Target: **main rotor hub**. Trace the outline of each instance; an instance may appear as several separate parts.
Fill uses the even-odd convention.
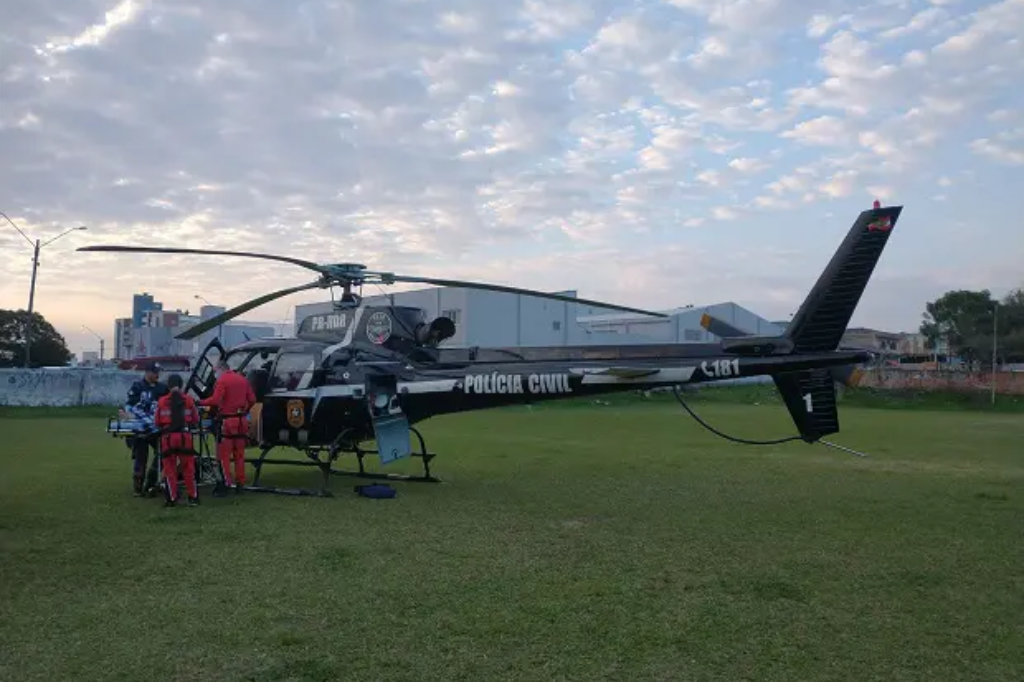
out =
[[[365,265],[357,263],[339,263],[330,265],[329,267],[347,270],[362,271],[366,269]]]
[[[354,263],[341,263],[337,264],[332,264],[324,266],[328,269],[331,276],[341,279],[361,280],[366,269],[365,265]]]

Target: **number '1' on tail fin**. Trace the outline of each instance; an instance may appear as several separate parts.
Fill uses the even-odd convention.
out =
[[[881,208],[877,207],[861,213],[783,334],[793,343],[793,353],[813,353],[833,351],[837,349],[901,213],[902,206]],[[822,437],[839,431],[835,383],[832,373],[827,367],[772,375],[773,379],[802,438],[809,443]]]
[[[819,368],[774,375],[773,379],[794,422],[803,440],[813,442],[824,436],[838,432],[839,426],[835,384],[834,378],[828,369]]]

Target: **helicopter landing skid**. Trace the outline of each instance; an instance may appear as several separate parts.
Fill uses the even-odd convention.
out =
[[[343,476],[379,480],[440,483],[440,479],[430,473],[430,461],[437,455],[427,451],[425,440],[420,432],[414,427],[409,427],[419,442],[419,451],[411,453],[411,457],[420,458],[423,464],[423,475],[369,472],[365,470],[364,458],[369,455],[379,455],[379,451],[360,448],[359,444],[344,440],[346,433],[342,433],[331,446],[306,448],[302,450],[311,461],[301,461],[282,459],[270,459],[266,456],[277,446],[273,445],[264,446],[259,457],[245,459],[256,468],[252,485],[246,485],[244,490],[298,496],[334,497],[329,485],[331,476]],[[318,467],[323,475],[322,487],[318,490],[298,488],[284,488],[273,486],[263,486],[259,483],[263,464],[274,464],[292,466]],[[342,454],[355,454],[358,464],[358,470],[334,469],[334,464]]]

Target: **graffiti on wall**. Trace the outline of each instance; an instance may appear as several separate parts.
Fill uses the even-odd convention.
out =
[[[130,385],[140,376],[138,372],[130,372],[69,368],[65,369],[0,369],[0,405],[7,406],[66,407],[88,405],[118,405],[123,403]]]
[[[989,391],[992,387],[992,372],[942,371],[915,369],[874,368],[865,371],[859,385],[880,390],[946,391],[959,392]],[[995,376],[996,393],[1004,395],[1024,395],[1024,372],[997,372]]]
[[[132,383],[140,377],[140,373],[136,371],[67,368],[63,369],[0,369],[0,406],[41,406],[64,407],[90,405],[118,406],[122,404]],[[880,390],[911,391],[991,391],[991,373],[889,368],[873,368],[864,371],[858,386]],[[1001,372],[996,374],[996,392],[1002,395],[1024,395],[1024,372]],[[751,378],[739,383],[760,383],[771,379]]]

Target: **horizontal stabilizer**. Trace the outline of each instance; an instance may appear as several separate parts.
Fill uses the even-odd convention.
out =
[[[853,365],[846,365],[848,366],[833,367],[830,371],[835,381],[849,387],[854,387],[858,386],[864,374],[863,368]]]
[[[724,321],[705,312],[702,315],[700,323],[703,328],[712,334],[721,338],[731,338],[748,336],[748,333]]]

